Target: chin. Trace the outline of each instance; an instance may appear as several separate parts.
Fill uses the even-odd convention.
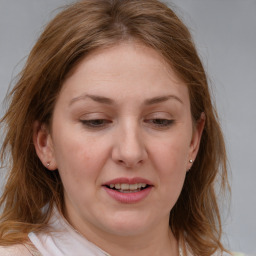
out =
[[[113,235],[124,236],[135,236],[141,234],[150,230],[150,226],[151,227],[155,226],[152,224],[155,222],[146,217],[141,216],[141,214],[123,214],[119,213],[121,214],[115,214],[114,218],[109,219],[109,224],[108,226],[109,232],[113,234]]]

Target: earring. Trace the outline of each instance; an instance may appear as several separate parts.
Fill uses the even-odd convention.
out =
[[[47,162],[47,167],[51,166],[50,165],[50,162]]]
[[[193,163],[193,160],[191,159],[190,158],[189,163]]]

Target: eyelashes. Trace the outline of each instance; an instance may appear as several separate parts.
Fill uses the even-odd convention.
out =
[[[167,127],[171,126],[174,122],[174,120],[170,119],[148,119],[144,121],[147,122],[145,123],[151,124],[155,126],[162,127]]]
[[[89,119],[87,120],[80,120],[83,125],[89,128],[103,128],[107,126],[112,123],[112,121],[105,119]]]
[[[82,119],[84,120],[80,120],[80,121],[83,125],[84,126],[89,129],[93,129],[97,130],[98,129],[103,129],[108,127],[113,123],[112,120],[104,119]],[[154,128],[161,129],[170,128],[168,127],[172,126],[175,121],[176,120],[170,119],[154,118],[156,119],[144,119],[143,122],[148,126]]]

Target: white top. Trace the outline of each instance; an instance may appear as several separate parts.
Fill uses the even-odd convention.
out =
[[[3,256],[68,256],[72,255],[81,256],[111,256],[105,252],[94,244],[88,241],[71,227],[65,219],[64,216],[63,218],[55,208],[49,222],[50,232],[39,232],[37,233],[31,232],[28,236],[35,248],[28,245],[17,245],[6,247],[0,247],[0,255]],[[243,254],[233,254],[233,256],[246,256]],[[220,253],[216,253],[215,256],[220,256]],[[222,254],[224,255],[229,256],[226,254]]]
[[[37,233],[29,232],[29,238],[33,244],[39,251],[43,256],[68,256],[72,255],[81,256],[104,256],[109,255],[94,244],[87,240],[72,228],[64,218],[59,213],[55,208],[54,208],[52,217],[50,218],[49,225],[52,231],[49,233],[44,232]]]

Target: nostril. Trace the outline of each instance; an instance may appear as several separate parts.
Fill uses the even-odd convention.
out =
[[[118,141],[114,146],[112,149],[111,156],[115,163],[126,168],[130,169],[136,167],[134,166],[142,165],[146,160],[148,156],[147,151],[143,144],[139,145],[139,139],[134,138],[133,141],[136,139],[136,146],[133,142],[131,145],[131,140],[124,141],[118,140]]]
[[[127,168],[132,168],[138,165],[139,165],[143,164],[144,160],[140,160],[136,162],[137,161],[131,162],[133,161],[128,162],[130,161],[118,160],[118,162],[117,160],[118,164],[122,165]]]

